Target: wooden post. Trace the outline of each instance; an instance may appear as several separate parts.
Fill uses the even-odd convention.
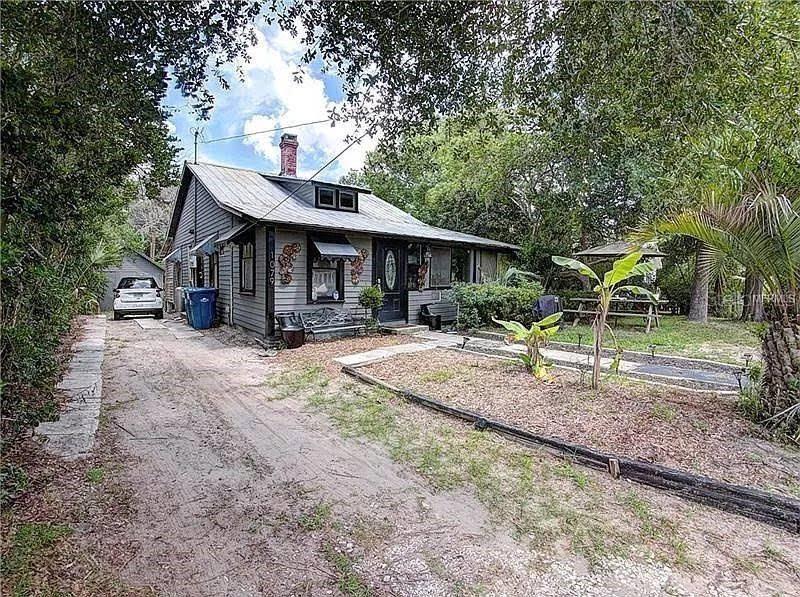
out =
[[[573,327],[577,327],[577,326],[580,322],[581,313],[583,308],[583,304],[585,304],[581,301],[578,301],[578,307],[576,315],[575,313],[575,318],[573,322]]]
[[[614,458],[609,458],[608,467],[609,472],[614,479],[618,479],[620,476],[620,470],[619,463],[618,459]]]

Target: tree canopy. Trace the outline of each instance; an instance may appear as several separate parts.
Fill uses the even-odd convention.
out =
[[[259,4],[240,0],[213,0],[202,3],[168,2],[153,3],[125,2],[2,2],[2,72],[2,173],[3,208],[0,230],[2,237],[2,318],[3,420],[22,425],[35,422],[42,414],[37,391],[49,388],[55,371],[55,350],[74,313],[89,306],[102,279],[97,271],[118,256],[120,246],[131,240],[125,223],[126,205],[132,198],[125,182],[137,171],[151,198],[173,175],[174,151],[161,105],[169,84],[177,85],[202,116],[214,102],[205,85],[210,77],[222,78],[222,64],[245,54]]]

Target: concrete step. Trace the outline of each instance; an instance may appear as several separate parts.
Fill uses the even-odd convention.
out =
[[[381,330],[391,334],[410,335],[428,331],[428,326],[424,325],[408,324],[399,325],[393,324],[379,326]]]

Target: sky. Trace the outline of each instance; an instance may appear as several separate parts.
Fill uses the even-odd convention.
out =
[[[335,76],[321,72],[318,61],[306,68],[302,83],[293,79],[305,47],[288,33],[260,22],[256,27],[257,44],[250,49],[250,62],[242,62],[243,80],[239,80],[232,65],[228,71],[229,90],[222,90],[215,82],[209,86],[216,99],[209,121],[198,121],[187,100],[175,89],[170,90],[163,104],[175,111],[169,120],[169,128],[183,149],[178,157],[180,162],[193,160],[193,128],[199,125],[206,140],[265,130],[295,124],[325,119],[330,109],[342,103],[341,81]],[[198,144],[198,161],[249,168],[278,174],[280,167],[279,143],[281,132],[251,135],[247,138]],[[326,123],[286,130],[298,136],[298,176],[308,177],[348,145],[348,135],[363,133],[350,122],[337,122],[335,128]],[[317,177],[323,180],[336,181],[349,170],[360,168],[368,151],[374,148],[375,140],[368,137],[352,147]]]

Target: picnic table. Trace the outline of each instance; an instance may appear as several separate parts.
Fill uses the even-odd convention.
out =
[[[660,326],[660,318],[662,314],[658,308],[664,305],[668,305],[669,301],[664,299],[659,299],[656,304],[649,299],[616,297],[611,300],[611,310],[608,315],[615,318],[624,317],[642,318],[646,320],[646,333],[650,332],[653,321],[658,329]],[[599,302],[597,298],[577,297],[570,300],[578,304],[578,309],[564,309],[564,313],[574,313],[573,327],[577,326],[583,316],[593,316],[597,314],[596,304]],[[646,311],[642,308],[646,306]]]

